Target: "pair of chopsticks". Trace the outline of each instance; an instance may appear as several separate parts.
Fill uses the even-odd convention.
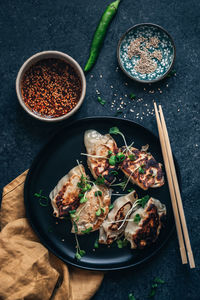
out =
[[[176,173],[173,157],[171,148],[167,129],[161,105],[159,105],[159,110],[158,112],[157,104],[154,102],[155,113],[156,117],[161,147],[165,166],[167,177],[173,210],[174,214],[179,244],[181,257],[183,264],[187,264],[189,259],[190,268],[195,268],[195,264],[193,254],[191,247],[186,221],[184,212],[182,202],[179,186]],[[187,250],[187,256],[186,253],[186,248]],[[188,255],[188,260],[187,258]]]

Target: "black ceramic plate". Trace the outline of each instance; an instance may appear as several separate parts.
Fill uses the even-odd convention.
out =
[[[156,243],[149,247],[143,250],[131,250],[129,246],[119,250],[115,242],[110,248],[104,245],[100,245],[99,248],[94,250],[94,242],[98,236],[98,232],[94,232],[84,236],[79,237],[80,247],[86,251],[86,255],[78,262],[75,257],[75,242],[74,235],[70,233],[71,227],[70,221],[56,219],[52,214],[53,211],[50,202],[48,206],[44,207],[39,204],[38,198],[33,195],[42,189],[44,195],[48,195],[57,183],[59,179],[67,173],[76,165],[76,159],[83,161],[87,173],[90,174],[86,163],[86,158],[80,155],[80,152],[85,152],[83,137],[86,130],[91,129],[95,129],[103,134],[108,133],[110,127],[116,126],[125,134],[128,144],[135,140],[134,146],[140,149],[142,145],[149,144],[151,152],[158,162],[162,162],[162,157],[159,140],[156,136],[147,129],[131,121],[113,118],[103,118],[89,118],[77,121],[61,129],[47,144],[39,153],[33,163],[30,169],[25,183],[24,196],[27,216],[34,230],[42,242],[48,249],[65,262],[82,268],[94,270],[113,270],[126,268],[135,266],[144,262],[155,254],[164,244],[170,236],[174,226],[174,221],[167,181],[163,187],[149,190],[148,194],[162,201],[167,206],[167,221]],[[124,145],[120,136],[115,136],[118,146]],[[146,194],[140,188],[135,187],[140,197]]]

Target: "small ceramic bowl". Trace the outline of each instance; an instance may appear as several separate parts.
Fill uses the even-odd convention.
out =
[[[64,53],[57,51],[43,51],[32,56],[27,60],[24,63],[20,69],[17,76],[16,81],[16,91],[19,102],[22,107],[27,113],[33,117],[42,121],[49,122],[54,122],[64,120],[70,117],[79,109],[82,104],[85,97],[86,91],[86,81],[84,73],[82,69],[76,60],[75,60],[70,56]],[[71,65],[79,77],[81,82],[81,93],[79,101],[78,101],[76,106],[69,112],[64,115],[58,117],[54,117],[50,118],[37,114],[30,109],[29,108],[25,103],[22,96],[21,89],[21,85],[25,72],[33,65],[39,61],[45,59],[49,59],[47,58],[52,58],[59,59]]]
[[[176,52],[174,43],[172,38],[166,30],[159,26],[154,24],[148,23],[138,24],[127,30],[127,32],[120,38],[117,49],[117,54],[118,62],[123,72],[129,77],[137,82],[148,83],[156,82],[164,78],[171,70],[173,66],[174,61]],[[141,52],[129,58],[128,51],[130,43],[141,37],[145,38],[140,44],[140,48]],[[141,60],[141,55],[146,55],[145,52],[147,53],[148,57],[151,61],[151,63],[155,66],[153,71],[150,74],[150,70],[145,71],[145,67],[141,73],[142,67],[143,68],[142,64],[144,60]],[[159,41],[157,45],[149,44],[149,40],[151,43],[151,38],[155,38]],[[159,54],[158,58],[154,57],[157,54]],[[140,64],[140,68],[138,68],[138,63]],[[133,52],[134,54],[137,52]]]

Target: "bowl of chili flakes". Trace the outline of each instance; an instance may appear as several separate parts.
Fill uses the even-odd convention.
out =
[[[74,114],[81,106],[85,97],[86,91],[86,81],[84,73],[77,61],[67,54],[57,51],[44,51],[34,55],[24,62],[18,73],[16,80],[16,91],[19,102],[22,107],[28,114],[37,119],[48,122],[60,121],[68,118]]]

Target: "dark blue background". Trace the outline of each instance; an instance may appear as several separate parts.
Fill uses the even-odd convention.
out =
[[[84,103],[74,119],[90,116],[114,116],[119,103],[123,101],[127,104],[121,116],[135,121],[147,127],[157,134],[155,116],[151,114],[153,107],[153,99],[162,104],[165,115],[173,150],[178,160],[180,166],[182,179],[182,197],[197,268],[191,271],[188,266],[181,265],[178,242],[175,234],[163,250],[152,261],[138,269],[120,272],[107,273],[100,289],[95,296],[94,300],[107,299],[128,299],[128,294],[132,291],[137,299],[146,299],[154,277],[158,276],[167,282],[158,288],[155,299],[200,299],[200,275],[199,271],[200,255],[200,204],[199,175],[200,139],[199,102],[200,96],[199,73],[200,60],[199,56],[200,38],[200,2],[192,0],[178,1],[123,0],[120,5],[119,10],[109,30],[97,63],[91,72],[87,76],[87,93]],[[30,166],[33,158],[51,134],[63,124],[44,124],[29,117],[23,112],[18,103],[15,91],[15,81],[18,70],[26,59],[37,52],[44,50],[60,50],[74,57],[83,67],[88,57],[89,49],[92,36],[102,13],[110,1],[106,0],[91,1],[87,0],[55,0],[42,1],[2,0],[0,6],[0,50],[0,126],[1,130],[0,143],[0,161],[1,165],[0,182],[2,187]],[[142,22],[151,22],[161,25],[173,36],[177,50],[177,56],[175,66],[177,75],[150,86],[136,83],[127,78],[117,67],[116,49],[119,38],[129,27]],[[97,101],[96,89],[107,102],[105,106],[101,106]],[[124,96],[134,92],[137,97],[133,102]],[[116,102],[113,108],[111,104],[115,98]]]

